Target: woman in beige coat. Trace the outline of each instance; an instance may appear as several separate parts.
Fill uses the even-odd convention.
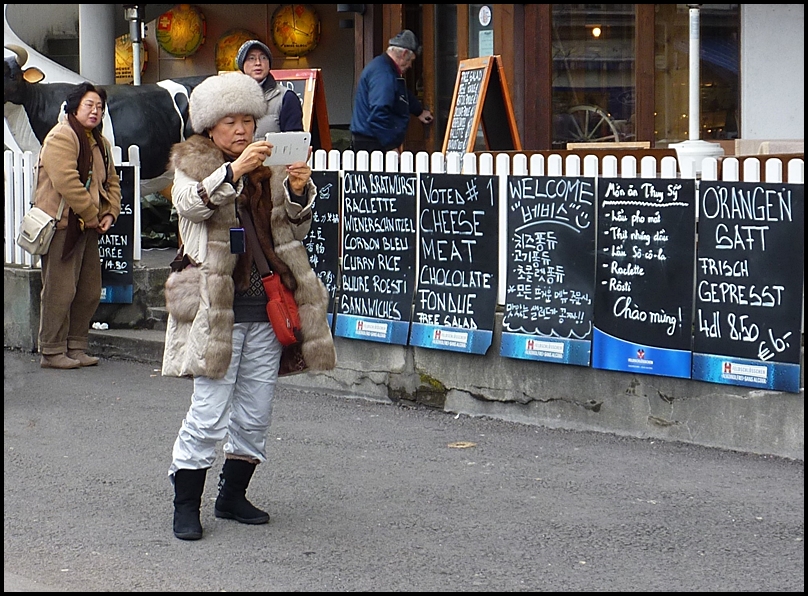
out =
[[[48,252],[41,260],[42,282],[39,336],[40,365],[44,368],[71,369],[98,364],[99,359],[86,353],[89,341],[89,326],[101,299],[102,274],[99,250],[99,235],[106,233],[115,222],[121,210],[120,182],[108,147],[100,133],[106,104],[106,91],[86,82],[79,85],[68,95],[65,108],[66,118],[56,124],[46,137],[39,155],[39,170],[35,205],[56,218],[63,197],[65,206]]]
[[[274,391],[285,350],[276,337],[266,313],[267,298],[249,246],[244,253],[230,243],[230,229],[242,227],[238,218],[249,214],[257,232],[257,240],[272,269],[294,293],[301,317],[302,341],[294,346],[297,362],[314,371],[334,368],[336,357],[327,315],[328,292],[310,265],[302,240],[310,227],[316,188],[311,180],[311,170],[304,161],[285,166],[264,167],[263,162],[273,149],[266,141],[253,141],[255,123],[267,110],[259,83],[241,72],[210,77],[194,88],[190,98],[190,121],[197,134],[172,148],[171,163],[176,173],[171,196],[178,213],[184,268],[170,276],[165,288],[168,318],[162,373],[167,376],[193,376],[194,388],[191,404],[174,443],[169,475],[175,489],[173,528],[176,538],[187,540],[201,539],[200,506],[206,475],[216,457],[216,444],[225,438],[224,457],[214,515],[247,524],[267,524],[270,515],[249,503],[245,493],[257,464],[266,461],[266,435],[270,424]]]

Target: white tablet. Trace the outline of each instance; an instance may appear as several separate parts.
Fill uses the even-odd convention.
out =
[[[304,162],[308,161],[311,138],[311,132],[288,132],[266,133],[266,140],[273,145],[272,154],[264,160],[264,166],[279,165],[286,165],[300,161]]]

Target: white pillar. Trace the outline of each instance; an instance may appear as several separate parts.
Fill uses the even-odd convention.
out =
[[[703,160],[708,157],[719,159],[724,155],[724,149],[717,143],[712,143],[700,139],[700,33],[699,4],[689,4],[689,11],[689,116],[689,139],[680,143],[671,144],[669,147],[676,150],[682,177],[697,178],[701,176]]]
[[[700,135],[700,17],[700,5],[689,5],[689,140],[700,140]]]
[[[141,70],[140,66],[141,62],[141,54],[142,42],[140,38],[140,30],[141,24],[139,20],[134,20],[129,22],[130,30],[130,37],[132,44],[132,55],[133,59],[132,63],[133,85],[138,86],[141,84]]]
[[[79,4],[79,66],[81,76],[94,83],[104,85],[115,84],[115,4]]]

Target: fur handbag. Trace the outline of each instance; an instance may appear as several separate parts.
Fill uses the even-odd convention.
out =
[[[164,293],[167,312],[179,322],[192,322],[196,316],[200,305],[201,270],[193,264],[180,248],[177,255],[170,265],[172,271],[165,282]]]
[[[47,254],[55,232],[57,223],[61,219],[66,200],[62,198],[58,212],[55,218],[38,207],[32,207],[23,217],[16,240],[17,245],[30,254],[35,256]]]

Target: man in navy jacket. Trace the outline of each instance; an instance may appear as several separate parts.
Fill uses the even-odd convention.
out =
[[[350,128],[352,135],[352,150],[380,151],[395,150],[403,144],[411,115],[416,116],[423,124],[429,124],[434,120],[431,112],[423,108],[419,100],[406,86],[404,75],[421,52],[421,46],[413,32],[409,30],[403,30],[390,40],[386,52],[373,59],[362,72],[356,91]]]

